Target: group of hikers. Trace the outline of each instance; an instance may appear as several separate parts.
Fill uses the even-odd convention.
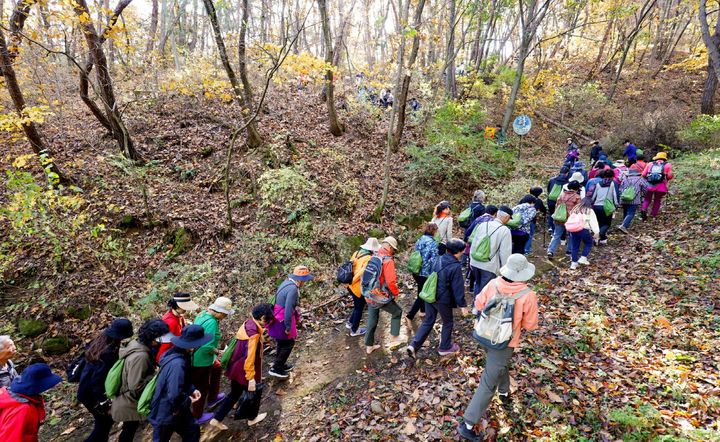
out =
[[[406,266],[417,286],[417,296],[406,314],[398,303],[400,293],[395,258],[400,246],[392,235],[381,240],[370,237],[337,271],[337,281],[346,286],[354,305],[345,325],[351,336],[363,336],[367,355],[381,348],[376,333],[381,310],[390,315],[390,335],[386,343],[390,349],[404,347],[408,358],[415,359],[440,317],[442,324],[437,351],[443,357],[461,351],[453,341],[454,309],[475,317],[472,335],[486,350],[485,368],[457,431],[464,440],[481,441],[484,434],[475,427],[497,393],[502,404],[510,404],[509,363],[523,331],[538,328],[538,300],[528,283],[535,274],[535,266],[528,261],[539,228],[548,228],[553,234],[546,253],[552,259],[561,244],[571,258],[570,270],[589,264],[589,255],[594,245],[606,245],[614,213],[621,204],[624,214],[616,229],[627,235],[639,208],[642,218],[657,216],[673,175],[666,152],[659,152],[647,163],[643,151],[626,141],[623,160],[610,161],[598,142],[593,142],[590,157],[593,166],[587,171],[574,141],[568,138],[567,155],[559,173],[547,183],[547,208],[540,187],[534,187],[513,206],[486,204],[486,194],[475,190],[471,203],[457,216],[458,230],[448,201],[440,201],[415,244]],[[165,316],[142,322],[133,341],[120,345],[135,334],[132,322],[119,317],[93,339],[66,369],[67,380],[78,384],[77,399],[94,419],[93,429],[85,441],[107,441],[114,423],[122,423],[118,441],[131,441],[145,419],[153,426],[153,441],[169,441],[175,432],[185,441],[198,441],[202,423],[222,431],[228,428],[222,421],[235,408],[234,417],[255,425],[268,415],[259,411],[263,388],[263,357],[266,334],[275,341],[275,358],[267,374],[278,379],[288,379],[294,367],[289,361],[298,333],[300,290],[313,276],[308,268],[300,265],[280,284],[270,303],[259,303],[223,348],[220,321],[235,313],[231,299],[221,296],[189,322],[185,315],[200,308],[187,293],[177,293],[168,301]],[[37,441],[39,424],[46,418],[42,394],[63,380],[44,363],[30,364],[19,375],[11,359],[17,352],[11,337],[0,336],[0,441]],[[230,391],[224,394],[219,387],[223,371],[230,382]],[[413,334],[410,343],[400,336],[403,324]],[[474,299],[466,302],[466,284]],[[360,325],[367,308],[366,328]],[[544,214],[548,226],[539,223]]]

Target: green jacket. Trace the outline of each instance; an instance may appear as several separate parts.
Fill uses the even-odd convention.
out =
[[[204,311],[196,317],[194,324],[202,326],[206,334],[209,334],[214,336],[213,340],[194,351],[193,358],[193,367],[208,367],[214,364],[216,357],[214,350],[220,345],[221,335],[218,320],[208,312]]]

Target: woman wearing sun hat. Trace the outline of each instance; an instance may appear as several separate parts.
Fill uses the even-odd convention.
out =
[[[274,320],[268,329],[268,335],[277,341],[277,350],[274,363],[269,372],[271,376],[284,379],[289,378],[289,371],[293,370],[293,365],[286,363],[295,344],[297,336],[297,322],[300,316],[297,308],[299,301],[301,287],[308,281],[314,278],[307,267],[303,265],[298,265],[284,282],[280,284],[276,292],[274,307]]]
[[[673,177],[672,165],[668,161],[668,156],[666,152],[660,152],[653,158],[653,162],[647,164],[642,175],[647,180],[650,185],[647,189],[641,209],[641,213],[643,220],[647,214],[647,210],[652,202],[651,217],[656,217],[659,213],[663,197],[668,193],[668,183]]]
[[[0,391],[0,441],[7,442],[37,442],[39,425],[45,420],[45,412],[44,401],[41,394],[58,384],[63,378],[53,373],[48,365],[43,363],[37,363],[27,367],[20,376],[14,378],[9,387],[3,387]]]
[[[353,309],[349,318],[346,322],[346,326],[350,331],[350,336],[360,336],[365,334],[366,329],[359,326],[365,308],[367,304],[361,292],[361,282],[362,276],[370,258],[379,250],[380,246],[379,240],[373,237],[369,237],[365,243],[352,256],[350,260],[353,264],[353,281],[347,287],[353,301]]]
[[[505,405],[510,403],[510,387],[508,366],[514,350],[519,345],[521,329],[528,331],[538,329],[538,307],[536,293],[529,288],[527,282],[535,275],[535,266],[527,261],[526,257],[521,254],[512,254],[505,265],[500,270],[500,276],[488,283],[476,298],[474,306],[477,311],[482,311],[488,302],[496,296],[507,297],[518,295],[523,292],[522,296],[515,300],[513,316],[513,335],[507,347],[501,350],[486,348],[486,363],[477,388],[470,403],[466,409],[463,418],[463,422],[458,425],[458,432],[462,438],[469,440],[482,440],[482,434],[476,432],[472,429],[479,421],[481,416],[487,409],[496,391]]]
[[[168,310],[162,318],[162,319],[169,327],[171,335],[180,336],[181,330],[186,324],[185,313],[196,310],[200,307],[191,299],[191,295],[186,293],[176,293],[167,303]],[[158,351],[156,359],[159,362],[162,356],[172,345],[168,339],[163,341]]]

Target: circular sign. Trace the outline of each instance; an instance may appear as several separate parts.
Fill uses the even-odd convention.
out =
[[[529,116],[525,115],[518,115],[513,122],[513,130],[517,135],[524,136],[529,132],[532,126],[532,122]]]

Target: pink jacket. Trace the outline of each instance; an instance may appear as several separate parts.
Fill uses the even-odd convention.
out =
[[[668,181],[673,179],[672,165],[668,162],[664,161],[664,166],[663,171],[665,178],[662,182],[654,185],[650,185],[647,189],[648,192],[652,191],[664,193],[668,193]],[[643,172],[642,171],[642,176],[646,178],[649,173],[651,168],[655,161],[651,161],[653,162],[648,162]]]
[[[538,328],[538,304],[536,294],[533,290],[515,301],[513,320],[513,336],[508,346],[514,348],[519,346],[521,329],[529,331],[534,330]],[[474,306],[479,312],[484,308],[488,301],[494,297],[496,293],[496,286],[501,295],[510,296],[517,294],[529,286],[524,282],[516,282],[510,283],[501,277],[497,277],[493,282],[488,283],[475,299]]]

